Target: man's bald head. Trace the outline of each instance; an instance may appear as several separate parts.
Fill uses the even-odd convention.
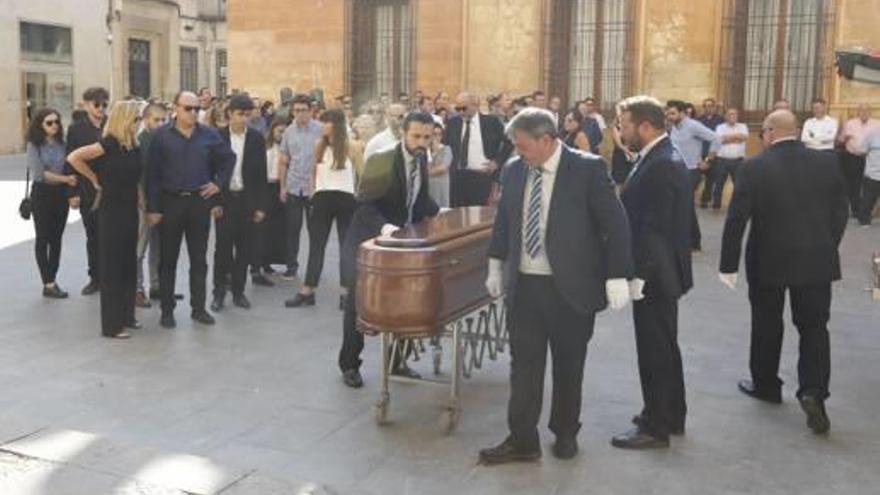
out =
[[[189,91],[183,91],[178,93],[174,100],[175,105],[176,125],[183,128],[189,128],[196,124],[198,115],[198,111],[201,106],[198,96],[194,93]]]
[[[461,92],[456,98],[456,104],[455,109],[466,117],[469,118],[473,117],[479,110],[479,99],[477,96],[467,92]]]
[[[858,105],[857,110],[857,117],[866,123],[871,116],[871,107],[867,104],[863,103]]]
[[[762,131],[764,140],[766,144],[770,144],[784,138],[796,137],[798,133],[798,122],[796,116],[789,110],[777,110],[770,113],[764,120]]]

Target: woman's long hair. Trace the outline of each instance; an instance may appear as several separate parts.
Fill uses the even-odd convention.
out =
[[[59,143],[63,143],[64,131],[61,121],[61,116],[59,112],[52,108],[42,108],[30,120],[26,136],[27,141],[35,146],[40,146],[44,144],[48,137],[43,126],[43,122],[48,116],[55,115],[58,119],[59,123],[58,128],[58,132],[55,137]]]
[[[114,103],[111,107],[105,128],[103,134],[104,137],[114,137],[121,147],[127,150],[136,148],[135,124],[140,114],[140,103],[133,100],[122,100]]]
[[[272,122],[267,133],[265,141],[266,149],[270,149],[278,144],[274,141],[274,132],[276,128],[280,127],[287,128],[287,123],[284,119],[276,117]]]
[[[348,158],[349,145],[345,114],[342,110],[332,109],[322,113],[319,119],[321,123],[330,123],[332,127],[330,136],[322,138],[318,148],[318,157],[320,160],[328,146],[331,148],[334,162],[331,169],[336,170],[340,170],[345,168],[345,163]]]

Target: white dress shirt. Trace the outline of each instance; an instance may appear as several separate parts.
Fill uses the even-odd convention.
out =
[[[243,190],[244,186],[242,174],[242,170],[243,158],[246,134],[246,131],[240,134],[233,132],[230,128],[230,139],[231,147],[236,156],[236,160],[232,175],[230,180],[229,189],[234,192],[238,192]]]
[[[735,159],[744,158],[746,153],[746,142],[730,142],[732,143],[721,144],[717,153],[717,157],[728,159]],[[715,130],[720,144],[722,141],[723,137],[730,135],[749,135],[747,124],[737,123],[731,126],[725,122],[718,125]]]
[[[365,147],[364,154],[364,160],[366,161],[373,154],[380,151],[383,151],[396,145],[399,141],[390,130],[390,128],[386,128],[386,129],[372,137]]]
[[[542,183],[540,224],[539,228],[541,247],[538,253],[534,258],[530,257],[526,250],[526,233],[525,228],[527,223],[529,206],[528,201],[532,187],[531,172],[532,168],[528,167],[526,171],[526,185],[524,189],[522,230],[521,252],[519,269],[520,273],[536,275],[552,275],[552,270],[546,252],[546,228],[556,175],[560,160],[563,144],[557,140],[556,149],[550,157],[542,166]]]
[[[803,126],[801,139],[807,148],[818,150],[833,150],[835,140],[838,130],[838,124],[837,120],[827,115],[820,119],[812,118],[807,119]]]
[[[277,182],[279,181],[278,160],[278,147],[279,146],[275,145],[266,150],[267,162],[267,181],[271,183]]]
[[[484,152],[482,134],[481,136],[480,115],[478,112],[470,119],[470,135],[468,143],[468,151],[467,156],[468,158],[467,169],[482,171],[485,163],[489,160],[485,156]],[[462,133],[462,141],[467,130],[467,123],[463,120]]]

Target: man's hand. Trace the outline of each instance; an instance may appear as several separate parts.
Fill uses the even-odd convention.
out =
[[[400,228],[393,224],[384,224],[380,231],[380,237],[384,237],[386,238],[391,237],[392,234],[398,230],[400,230]]]
[[[161,223],[163,215],[160,213],[147,213],[146,218],[147,224],[151,226],[155,226]]]
[[[213,182],[209,182],[200,188],[200,195],[203,199],[207,199],[219,193],[220,191],[219,187],[215,184]]]
[[[254,223],[260,223],[264,220],[266,216],[265,212],[264,212],[260,210],[255,210],[253,215],[253,219]]]
[[[645,284],[644,280],[639,278],[635,278],[629,281],[629,290],[630,296],[633,301],[639,301],[645,298],[643,291]]]
[[[710,164],[706,161],[704,160],[700,160],[697,165],[700,170],[707,170],[710,168]]]
[[[279,200],[282,204],[286,203],[287,198],[287,194],[285,190],[282,188],[279,192]]]
[[[65,182],[68,186],[72,187],[76,187],[77,183],[77,176],[73,175],[67,175],[69,176],[65,176]]]
[[[727,287],[732,290],[736,290],[738,275],[735,271],[734,273],[719,273],[719,280]]]
[[[489,175],[493,174],[498,168],[498,164],[496,162],[492,161],[487,161],[482,164],[483,170],[482,168],[482,173]]]
[[[620,278],[610,279],[606,281],[606,296],[609,306],[613,310],[619,310],[626,306],[630,299],[630,292],[629,285],[626,279]]]
[[[223,208],[219,206],[214,206],[216,207],[211,208],[210,213],[211,217],[216,220],[217,219],[221,218],[223,215]]]
[[[489,258],[489,263],[488,274],[485,285],[490,297],[497,298],[501,296],[504,290],[503,285],[503,263],[501,260],[493,258]]]
[[[80,204],[80,200],[81,201],[79,196],[75,196],[68,198],[68,203],[70,208],[75,210],[79,208]]]

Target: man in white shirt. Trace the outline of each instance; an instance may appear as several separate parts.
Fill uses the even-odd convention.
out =
[[[735,184],[737,171],[746,154],[746,145],[749,136],[748,127],[744,124],[738,122],[738,109],[730,107],[725,113],[725,121],[717,126],[715,130],[720,145],[715,159],[710,170],[713,175],[711,183],[715,186],[712,192],[713,209],[720,209],[721,205],[723,190],[729,176]]]
[[[838,132],[838,121],[827,114],[826,101],[820,98],[813,100],[812,109],[814,117],[807,119],[804,123],[801,135],[801,140],[807,148],[823,151],[833,151],[836,137]]]
[[[386,129],[372,137],[365,147],[364,154],[364,161],[378,151],[393,147],[400,141],[401,135],[401,124],[407,112],[406,107],[399,103],[395,103],[388,106],[385,113]]]
[[[843,125],[838,141],[844,145],[844,149],[840,157],[841,168],[847,185],[847,193],[849,200],[852,214],[857,216],[860,210],[865,162],[864,142],[866,137],[876,130],[880,128],[880,120],[872,118],[870,106],[866,104],[860,104],[857,109],[857,117],[849,120]]]

